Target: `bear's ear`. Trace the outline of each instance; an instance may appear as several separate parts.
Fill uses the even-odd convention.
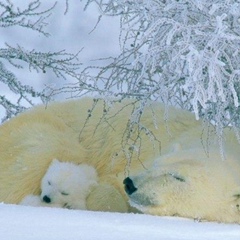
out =
[[[172,147],[172,153],[174,153],[182,150],[182,147],[180,143],[175,143]]]

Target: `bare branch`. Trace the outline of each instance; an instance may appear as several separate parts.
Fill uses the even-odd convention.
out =
[[[233,126],[240,127],[240,109],[239,105],[240,89],[240,27],[239,23],[240,15],[239,10],[240,2],[232,0],[228,1],[205,0],[201,1],[160,1],[153,0],[147,1],[141,1],[87,0],[86,8],[94,2],[98,5],[101,15],[116,16],[121,16],[121,28],[120,43],[122,47],[122,53],[117,57],[111,59],[111,63],[97,68],[98,72],[95,78],[88,74],[91,67],[84,69],[89,84],[103,86],[98,91],[105,96],[117,96],[135,98],[141,100],[150,99],[174,104],[191,111],[195,113],[196,118],[205,118],[218,126],[219,130],[227,126]]]
[[[6,115],[3,120],[6,120],[16,114],[17,114],[27,107],[34,105],[34,99],[38,99],[45,103],[50,100],[49,89],[39,90],[18,81],[14,73],[8,70],[6,66],[10,66],[11,65],[16,68],[24,68],[28,65],[29,71],[33,70],[37,72],[46,73],[50,71],[54,73],[56,77],[65,79],[69,77],[79,79],[79,69],[81,65],[78,58],[79,52],[74,54],[68,53],[65,50],[56,52],[39,52],[34,49],[30,51],[21,46],[13,47],[6,43],[6,48],[0,48],[0,82],[7,86],[10,91],[15,94],[16,102],[12,100],[7,99],[4,95],[0,96],[0,105],[5,109]],[[46,36],[50,36],[44,29],[47,24],[45,21],[51,14],[56,5],[56,2],[49,8],[45,10],[40,10],[41,6],[41,0],[31,1],[25,9],[16,8],[16,4],[11,3],[10,0],[5,1],[0,1],[0,26],[5,28],[14,26],[26,28],[40,33]],[[68,8],[68,1],[66,1],[66,8]]]
[[[6,0],[6,3],[0,2],[0,27],[5,27],[18,26],[31,29],[32,30],[39,32],[46,36],[50,35],[44,31],[44,29],[47,25],[46,19],[51,15],[51,12],[55,7],[57,3],[56,1],[53,5],[53,6],[44,11],[38,11],[39,7],[40,9],[41,4],[40,0],[36,0],[28,4],[27,8],[23,9],[23,10],[19,8],[15,8],[14,4],[12,3],[8,0]]]

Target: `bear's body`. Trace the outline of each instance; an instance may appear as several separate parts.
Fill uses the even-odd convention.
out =
[[[48,169],[41,182],[41,196],[31,195],[26,196],[19,204],[24,205],[39,206],[56,207],[74,209],[86,209],[86,199],[89,194],[93,188],[97,186],[98,177],[96,171],[93,167],[86,164],[81,164],[77,165],[69,162],[60,162],[55,159],[51,164]]]
[[[26,196],[30,194],[39,195],[40,191],[41,180],[53,159],[57,158],[61,161],[68,161],[79,164],[86,163],[96,168],[99,178],[99,185],[92,190],[87,199],[87,209],[93,210],[127,212],[132,210],[128,202],[128,197],[124,190],[122,182],[125,177],[139,174],[144,171],[145,179],[152,179],[151,168],[153,163],[158,165],[154,174],[165,172],[169,173],[171,178],[178,179],[176,187],[160,189],[166,195],[171,194],[172,189],[178,190],[181,177],[188,178],[184,173],[189,174],[193,168],[193,172],[199,173],[194,179],[200,182],[185,195],[191,198],[191,207],[185,206],[185,198],[179,198],[178,205],[170,207],[176,201],[169,201],[169,205],[162,210],[158,205],[162,201],[157,201],[153,210],[145,210],[137,205],[133,205],[143,211],[158,215],[176,215],[196,218],[201,217],[207,220],[220,220],[224,222],[240,222],[236,198],[240,194],[238,190],[240,178],[238,171],[240,164],[239,158],[240,154],[238,144],[234,136],[230,131],[226,133],[228,144],[226,160],[222,159],[216,139],[209,143],[213,129],[210,125],[207,132],[202,132],[203,122],[195,120],[194,115],[182,110],[169,107],[166,118],[165,107],[159,103],[154,103],[145,110],[141,117],[141,124],[139,130],[133,127],[130,132],[131,136],[126,138],[126,126],[133,110],[137,110],[130,100],[115,104],[108,112],[106,105],[103,100],[94,100],[90,98],[82,98],[84,99],[50,104],[46,107],[38,106],[18,116],[3,124],[0,129],[0,201],[7,203],[18,203]],[[221,214],[216,211],[212,215],[212,211],[207,204],[198,210],[193,206],[208,202],[209,195],[209,202],[218,202],[219,196],[226,206],[220,205],[224,210]],[[179,158],[187,152],[191,155],[186,159],[193,159],[193,164],[179,164]],[[233,208],[230,217],[222,217],[229,208]],[[152,184],[154,191],[158,191],[159,181]],[[217,189],[218,194],[209,192],[211,188]],[[215,182],[211,187],[203,186],[209,182]],[[180,178],[171,175],[177,173],[180,168]],[[196,195],[190,195],[191,190],[200,192]],[[177,212],[176,207],[186,209]],[[149,199],[147,190],[144,198]],[[199,199],[200,195],[204,198],[205,202]],[[184,182],[191,185],[191,180]],[[179,188],[179,194],[184,193]],[[136,196],[137,192],[132,194],[132,197]],[[228,158],[230,151],[232,156]],[[203,183],[201,179],[207,179]],[[171,195],[176,197],[178,193]],[[137,202],[142,200],[135,198]],[[129,144],[125,144],[127,139]],[[198,162],[200,157],[202,162]],[[222,175],[226,174],[226,178]]]

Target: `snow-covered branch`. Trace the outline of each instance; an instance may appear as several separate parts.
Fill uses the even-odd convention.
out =
[[[49,35],[46,31],[45,33],[44,26],[45,28],[47,24],[48,23],[44,21],[51,15],[51,11],[53,10],[56,5],[56,1],[53,5],[53,6],[43,11],[39,11],[40,5],[41,7],[41,2],[40,0],[36,0],[29,3],[27,7],[25,9],[21,9],[15,6],[10,0],[6,0],[4,3],[4,1],[0,1],[0,27],[4,27],[19,26],[26,28],[28,28],[32,30],[37,31],[47,36]]]
[[[78,59],[78,53],[73,53],[75,54],[68,53],[64,50],[56,52],[41,52],[34,49],[33,50],[29,50],[25,47],[20,46],[14,47],[6,43],[6,47],[0,47],[0,82],[15,95],[16,101],[5,96],[4,93],[0,94],[0,104],[5,110],[5,116],[3,120],[6,120],[17,114],[27,107],[34,105],[34,99],[38,99],[43,102],[47,102],[50,98],[49,89],[39,90],[23,83],[19,81],[13,71],[14,67],[20,69],[27,69],[27,71],[33,71],[44,73],[52,72],[56,77],[65,79],[69,77],[78,78],[79,74],[78,70],[81,64]],[[14,2],[14,4],[8,0],[4,1],[0,1],[0,27],[5,28],[15,26],[25,28],[40,33],[45,37],[50,35],[44,30],[47,25],[46,19],[50,16],[56,4],[55,2],[50,8],[41,11],[41,1],[38,0],[30,2],[25,8],[18,8]]]
[[[112,59],[111,63],[100,68],[95,79],[90,75],[88,80],[92,86],[96,85],[101,86],[100,92],[105,95],[137,98],[143,101],[149,99],[162,101],[166,103],[171,103],[194,112],[197,118],[205,118],[223,127],[231,125],[240,127],[240,110],[239,106],[240,88],[239,84],[240,74],[240,0],[205,0],[201,1],[187,0],[151,0],[147,1],[139,0],[88,0],[87,6],[93,2],[98,4],[101,15],[120,16],[121,20],[121,31],[120,42],[123,52],[117,57]],[[89,67],[84,72],[89,73]]]

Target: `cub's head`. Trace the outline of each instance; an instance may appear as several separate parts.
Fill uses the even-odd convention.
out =
[[[96,170],[92,167],[88,165],[84,164],[77,165],[69,162],[60,162],[57,160],[53,160],[52,164],[51,164],[42,180],[41,187],[42,192],[41,195],[41,200],[46,203],[51,204],[58,204],[65,208],[80,209],[86,209],[85,200],[90,191],[92,186],[96,185],[98,180]]]

